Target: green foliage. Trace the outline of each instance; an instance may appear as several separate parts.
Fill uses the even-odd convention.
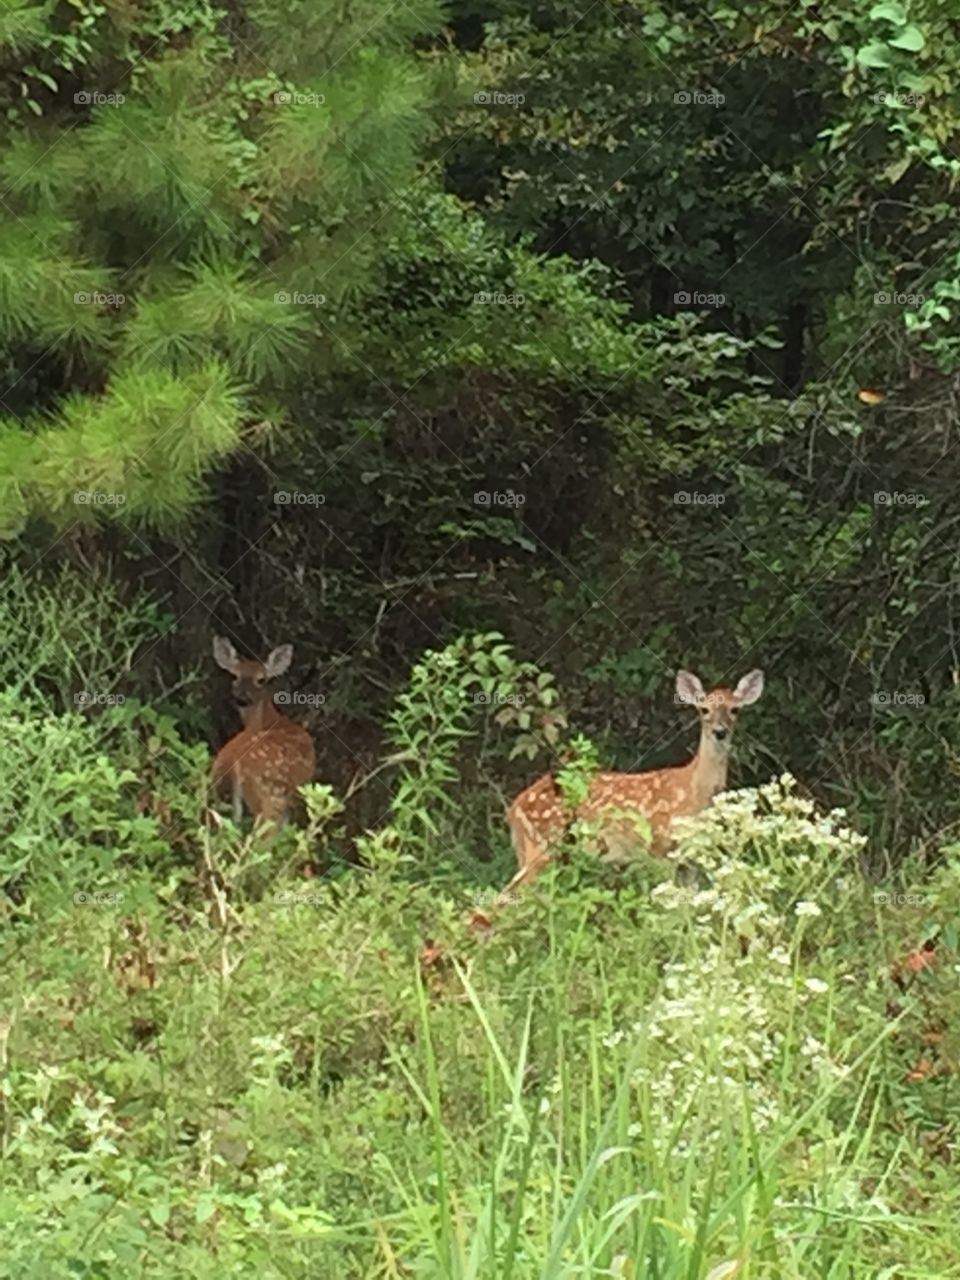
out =
[[[252,5],[235,22],[221,7],[201,2],[177,6],[158,0],[135,10],[75,5],[63,25],[49,10],[26,10],[0,38],[9,72],[7,137],[0,143],[0,167],[11,217],[0,243],[0,334],[11,365],[26,377],[44,349],[50,386],[42,417],[6,421],[0,430],[0,489],[11,498],[3,532],[10,537],[32,516],[63,524],[76,513],[62,499],[59,468],[127,494],[123,517],[136,525],[171,524],[202,499],[206,474],[241,443],[243,424],[274,420],[276,388],[299,384],[324,342],[342,360],[333,328],[342,296],[368,289],[376,255],[346,255],[346,237],[380,220],[383,203],[410,185],[438,88],[407,42],[436,28],[438,11],[424,4],[388,25],[331,4],[294,6],[279,24],[269,7]],[[149,485],[128,474],[135,463],[149,468]]]
[[[52,921],[100,897],[125,903],[130,911],[157,889],[148,876],[179,878],[179,856],[193,841],[210,758],[204,746],[183,742],[170,719],[118,694],[78,693],[79,710],[55,714],[35,700],[6,689],[0,699],[0,764],[10,783],[0,803],[0,880],[13,901],[4,899],[4,914],[21,925],[35,919]]]
[[[333,882],[274,879],[272,892],[249,894],[241,866],[213,855],[216,886],[181,899],[90,895],[59,916],[55,931],[36,918],[3,965],[2,1077],[5,1190],[0,1206],[0,1243],[13,1274],[57,1276],[139,1269],[153,1275],[376,1276],[388,1264],[428,1275],[558,1277],[570,1269],[704,1275],[725,1264],[797,1280],[841,1263],[848,1275],[883,1273],[909,1248],[919,1272],[950,1275],[956,1194],[947,1165],[923,1143],[955,1110],[934,1078],[905,1083],[935,1011],[955,1022],[954,946],[941,939],[943,970],[921,971],[906,1007],[891,1016],[886,961],[917,937],[917,910],[879,906],[855,868],[860,843],[836,815],[817,814],[787,783],[737,794],[693,825],[680,852],[710,868],[710,888],[612,886],[594,865],[592,882],[565,890],[563,872],[552,869],[479,940],[448,890],[386,861]],[[956,909],[956,866],[925,883],[920,914]],[[321,821],[334,810],[319,792],[313,806]]]
[[[123,11],[87,4],[44,17],[41,42],[4,47],[10,84],[0,169],[10,215],[0,240],[0,364],[7,386],[0,432],[0,525],[32,564],[56,536],[129,588],[146,577],[188,625],[164,654],[167,676],[206,657],[205,608],[236,628],[289,635],[330,678],[328,770],[367,770],[403,676],[422,651],[497,628],[525,659],[548,661],[605,765],[679,762],[661,695],[681,661],[726,678],[740,655],[780,668],[789,692],[761,710],[737,752],[743,781],[788,768],[831,803],[842,801],[897,857],[954,821],[941,780],[952,769],[955,606],[951,434],[959,253],[953,206],[957,120],[944,3],[735,8],[717,1],[685,14],[630,3],[583,12],[573,5],[408,6],[388,24],[374,6],[230,10],[194,0]],[[884,691],[923,701],[913,721],[876,710]]]
[[[957,1195],[948,1159],[955,1129],[958,701],[955,430],[959,277],[956,13],[945,0],[729,5],[518,3],[217,4],[207,0],[13,2],[0,9],[3,127],[0,137],[0,534],[8,541],[0,599],[0,1138],[0,1269],[13,1276],[342,1276],[795,1278],[954,1274]],[[736,732],[730,794],[690,825],[676,857],[597,867],[586,825],[522,899],[493,894],[512,874],[503,803],[546,767],[573,809],[596,771],[679,764],[692,748],[693,718],[668,703],[677,666],[719,685],[762,665],[770,692]],[[221,816],[208,793],[210,753],[238,723],[209,662],[211,631],[251,653],[292,642],[319,756],[304,825],[267,835]]]
[[[485,714],[497,725],[515,730],[516,738],[509,756],[536,754],[542,745],[554,746],[566,721],[553,686],[553,677],[531,663],[517,661],[499,632],[460,638],[440,651],[429,651],[411,673],[409,689],[400,695],[388,723],[387,736],[400,771],[393,792],[392,828],[397,838],[409,852],[434,848],[443,838],[440,824],[458,808],[452,789],[461,781],[457,762],[464,740],[476,734]]]
[[[881,890],[861,879],[862,837],[800,795],[792,779],[728,794],[684,828],[675,859],[699,867],[698,884],[675,882],[668,861],[606,869],[583,848],[491,913],[491,892],[449,861],[460,833],[450,826],[467,744],[491,763],[528,744],[553,745],[565,724],[551,676],[516,656],[499,633],[471,634],[423,656],[389,724],[394,807],[356,843],[362,867],[337,867],[343,802],[326,782],[304,788],[308,821],[266,840],[207,813],[209,754],[167,710],[131,697],[127,654],[157,638],[165,619],[140,601],[127,610],[100,580],[69,574],[28,583],[14,570],[4,584],[5,688],[0,700],[3,945],[0,975],[0,1141],[4,1164],[0,1249],[11,1275],[59,1277],[79,1274],[379,1276],[388,1263],[416,1273],[558,1277],[570,1269],[705,1275],[724,1264],[801,1279],[841,1261],[850,1275],[892,1268],[909,1241],[918,1269],[949,1275],[957,1194],[936,1141],[958,1118],[938,1075],[955,1057],[958,872],[954,849],[934,876],[915,866]],[[579,734],[556,778],[571,806],[583,797],[600,753]],[[42,644],[25,643],[32,602]],[[489,922],[478,934],[466,916],[471,905]],[[494,871],[503,883],[509,855],[503,846]],[[318,865],[337,873],[303,878]]]
[[[6,554],[0,562],[3,586],[0,596],[0,625],[5,643],[0,647],[0,684],[9,691],[29,698],[40,696],[53,711],[72,710],[94,700],[77,695],[113,694],[130,674],[134,652],[161,636],[172,620],[142,593],[125,600],[116,581],[66,565],[34,565],[28,574]]]
[[[591,741],[582,735],[577,735],[570,741],[570,758],[555,772],[556,783],[568,809],[573,811],[586,801],[599,764],[597,749]]]

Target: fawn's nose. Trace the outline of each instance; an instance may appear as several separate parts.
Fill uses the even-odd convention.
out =
[[[723,725],[715,727],[714,731],[714,735],[717,741],[724,741],[729,735],[729,729]]]

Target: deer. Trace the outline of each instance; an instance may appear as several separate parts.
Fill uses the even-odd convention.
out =
[[[310,734],[304,727],[285,716],[277,707],[271,683],[287,671],[294,655],[292,645],[285,644],[273,649],[264,660],[240,658],[231,642],[217,635],[213,641],[213,655],[218,665],[233,676],[233,698],[239,709],[244,727],[221,747],[213,762],[212,773],[215,791],[231,795],[233,820],[239,826],[244,807],[255,817],[281,827],[286,821],[296,789],[312,780],[315,767],[315,748]]]
[[[609,858],[623,858],[643,840],[638,833],[638,814],[650,825],[650,852],[657,856],[665,855],[673,843],[673,820],[702,812],[727,785],[730,748],[736,719],[741,708],[755,703],[763,693],[764,675],[759,668],[744,676],[733,690],[721,686],[706,693],[699,678],[689,671],[679,671],[676,680],[676,699],[697,709],[700,715],[700,738],[697,752],[685,765],[636,773],[606,772],[595,775],[586,800],[571,814],[551,774],[545,774],[518,795],[508,807],[507,817],[520,870],[507,887],[507,891],[531,882],[550,861],[550,850],[563,836],[572,818],[590,821],[598,827],[598,838]]]

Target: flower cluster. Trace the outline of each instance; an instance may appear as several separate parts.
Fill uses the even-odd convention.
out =
[[[858,854],[864,839],[845,828],[840,810],[820,817],[811,802],[795,794],[793,780],[785,776],[767,787],[720,796],[713,809],[688,822],[674,857],[700,868],[701,885],[663,882],[650,895],[660,921],[657,931],[671,938],[680,955],[663,967],[659,989],[642,1019],[606,1038],[609,1047],[636,1037],[644,1041],[643,1063],[634,1076],[650,1126],[644,1134],[662,1154],[680,1153],[695,1139],[698,1153],[721,1139],[724,1125],[740,1132],[747,1122],[756,1133],[771,1129],[787,1109],[783,1089],[807,1089],[841,1080],[846,1072],[815,1033],[826,1023],[816,1006],[829,998],[831,983],[804,969],[808,949],[801,944],[826,911],[814,898],[814,887],[836,882],[835,871]]]

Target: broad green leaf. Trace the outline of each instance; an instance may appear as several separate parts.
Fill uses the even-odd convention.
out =
[[[886,44],[874,42],[862,47],[857,51],[856,58],[859,65],[870,68],[885,68],[891,65],[891,55]]]
[[[899,157],[884,169],[882,175],[886,180],[892,184],[898,182],[908,170],[912,162],[912,157],[909,155]]]
[[[201,1196],[197,1203],[195,1213],[195,1222],[200,1225],[207,1221],[212,1215],[215,1209],[216,1205],[214,1198],[208,1194]]]
[[[923,49],[926,42],[922,31],[915,25],[910,25],[887,43],[892,47],[912,52],[917,52]]]
[[[872,20],[886,19],[901,27],[907,22],[907,14],[902,4],[898,3],[898,0],[885,0],[885,2],[876,4],[870,11],[868,16]]]

